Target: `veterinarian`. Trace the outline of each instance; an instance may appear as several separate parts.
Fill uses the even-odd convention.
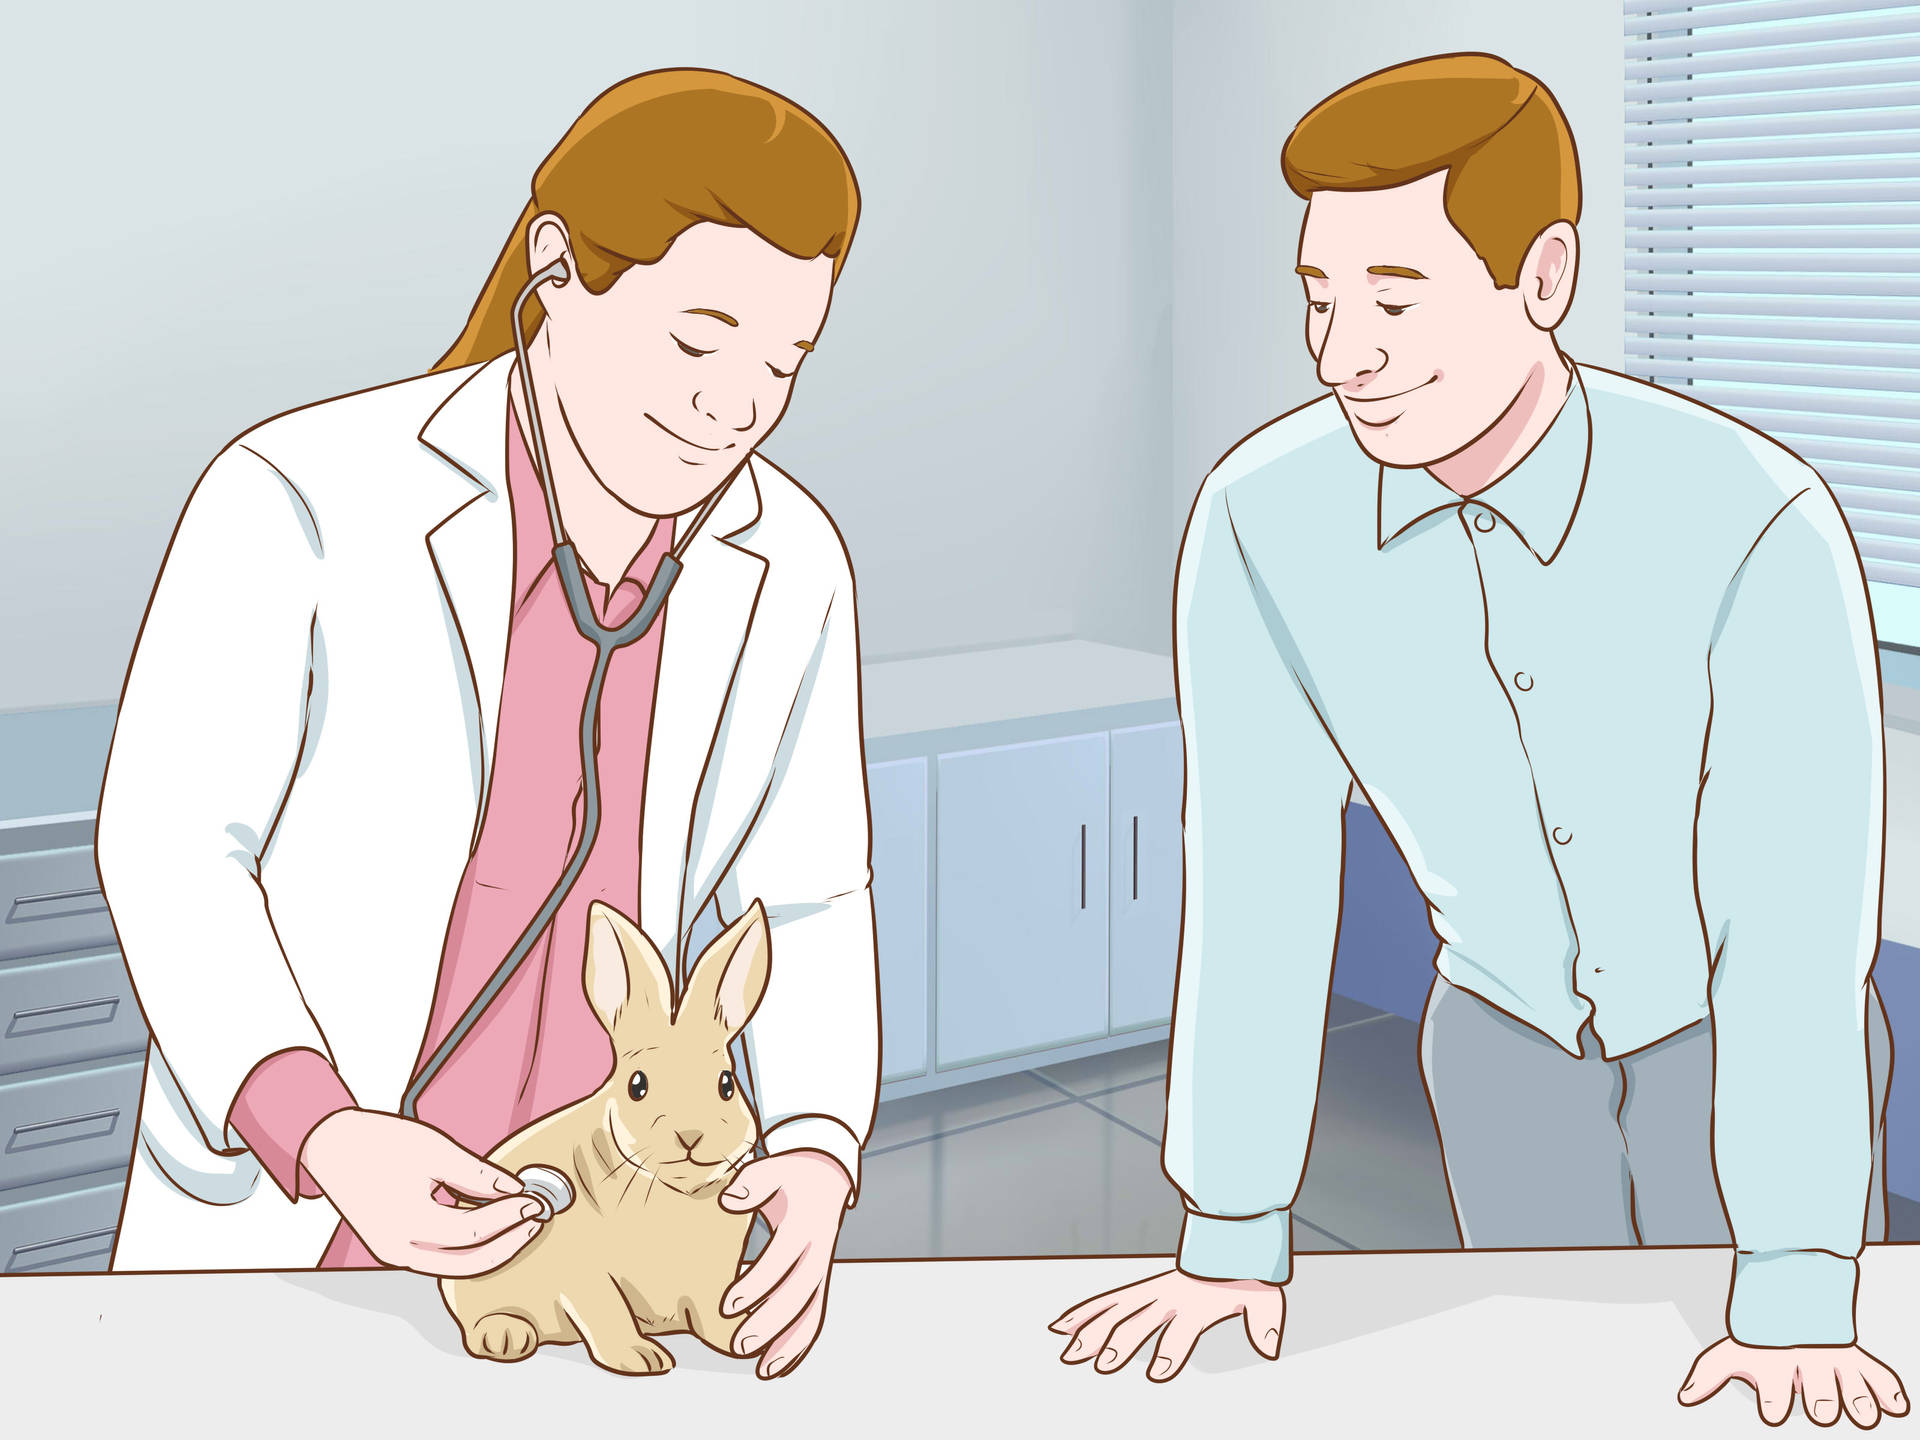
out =
[[[858,186],[846,156],[818,120],[783,97],[715,71],[671,70],[631,77],[596,99],[549,155],[459,338],[429,374],[285,412],[241,436],[215,457],[186,504],[146,612],[120,706],[97,824],[100,875],[152,1039],[114,1270],[392,1266],[455,1277],[499,1267],[537,1230],[519,1181],[481,1158],[511,1132],[598,1089],[615,1060],[582,988],[586,912],[595,899],[634,919],[665,958],[682,966],[708,906],[726,923],[760,899],[771,927],[772,980],[741,1047],[768,1154],[740,1169],[721,1203],[765,1215],[773,1238],[729,1299],[749,1312],[735,1347],[769,1376],[792,1368],[819,1333],[837,1227],[854,1198],[878,1083],[878,1014],[853,578],[839,532],[810,494],[759,455],[821,330],[858,221]],[[570,615],[532,444],[544,433],[556,506],[598,623],[615,627],[638,610],[670,547],[683,565],[658,622],[608,660],[597,728],[601,819],[582,872],[535,948],[425,1088],[415,1121],[395,1113],[411,1080],[536,917],[585,828],[580,714],[597,653]],[[528,376],[517,375],[511,312],[530,275],[555,267],[525,311]]]

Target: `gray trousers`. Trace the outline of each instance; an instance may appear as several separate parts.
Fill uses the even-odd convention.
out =
[[[1602,1059],[1591,1022],[1581,1030],[1582,1057],[1577,1059],[1543,1034],[1437,976],[1419,1028],[1422,1071],[1442,1147],[1447,1181],[1463,1246],[1497,1248],[1731,1244],[1729,1229],[1713,1170],[1710,1143],[1713,1049],[1710,1019],[1615,1061]],[[1867,1010],[1868,1066],[1874,1118],[1873,1165],[1865,1240],[1885,1240],[1884,1113],[1892,1047],[1878,992],[1869,983]]]

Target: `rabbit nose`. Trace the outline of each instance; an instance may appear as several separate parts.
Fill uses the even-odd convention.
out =
[[[682,1130],[674,1132],[690,1156],[705,1132],[697,1130]]]

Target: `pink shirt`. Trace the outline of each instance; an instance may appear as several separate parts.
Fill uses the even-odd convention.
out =
[[[480,835],[456,894],[417,1071],[493,973],[557,880],[579,834],[585,804],[578,750],[579,716],[596,651],[574,626],[551,556],[552,535],[538,479],[517,423],[508,416],[507,484],[514,534],[513,604],[490,790]],[[474,1153],[485,1155],[510,1133],[593,1092],[611,1072],[613,1049],[584,996],[583,970],[587,909],[598,898],[639,923],[639,847],[648,742],[663,622],[610,659],[600,722],[601,822],[584,870],[543,937],[420,1098],[419,1116]],[[290,1050],[266,1058],[249,1075],[234,1104],[231,1123],[289,1197],[320,1194],[296,1159],[308,1133],[324,1117],[355,1102],[329,1063],[314,1050]],[[618,625],[637,609],[656,564],[671,545],[673,524],[660,522],[612,593],[589,576],[586,588],[602,623]],[[321,1268],[378,1266],[344,1222],[319,1262]]]

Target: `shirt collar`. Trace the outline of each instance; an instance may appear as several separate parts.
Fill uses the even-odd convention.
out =
[[[1378,546],[1382,549],[1399,534],[1432,514],[1469,503],[1496,511],[1520,536],[1542,565],[1550,564],[1565,542],[1584,490],[1591,444],[1591,420],[1578,364],[1567,363],[1573,378],[1564,404],[1548,430],[1519,464],[1490,486],[1464,499],[1435,478],[1423,467],[1379,467]]]

